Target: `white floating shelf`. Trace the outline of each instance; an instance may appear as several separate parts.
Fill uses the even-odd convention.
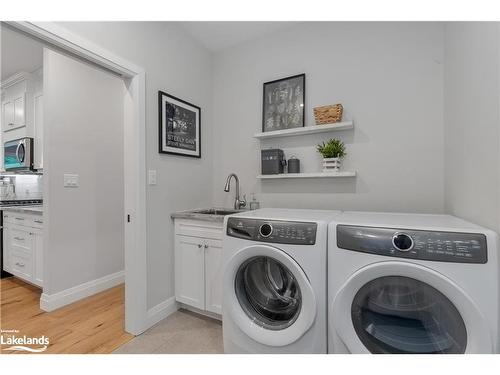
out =
[[[343,171],[341,172],[327,172],[305,173],[288,173],[282,174],[260,175],[257,176],[258,179],[281,179],[304,178],[328,178],[351,177],[356,177],[356,171]]]
[[[272,131],[254,134],[254,138],[260,139],[264,139],[282,137],[294,136],[328,132],[346,130],[354,128],[353,121],[344,121],[339,123],[321,125],[317,125],[302,127],[295,128],[282,130]]]

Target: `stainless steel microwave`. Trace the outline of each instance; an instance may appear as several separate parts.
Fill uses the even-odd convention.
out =
[[[26,170],[33,170],[33,152],[34,142],[33,138],[25,137],[10,141],[4,143],[4,167],[5,171]]]

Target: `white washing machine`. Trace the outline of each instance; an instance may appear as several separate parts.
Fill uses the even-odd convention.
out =
[[[328,282],[329,306],[329,353],[499,353],[499,274],[498,235],[492,231],[447,215],[433,215],[345,212],[329,225]]]
[[[326,291],[327,239],[328,223],[333,219],[334,211],[293,210],[285,209],[262,209],[225,217],[224,225],[223,252],[224,275],[223,296],[223,330],[224,352],[229,353],[327,353],[327,295]]]

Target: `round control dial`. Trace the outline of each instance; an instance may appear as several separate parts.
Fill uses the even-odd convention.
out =
[[[393,245],[397,250],[405,252],[410,250],[412,249],[414,244],[412,239],[408,234],[404,233],[397,233],[393,236],[392,241]]]
[[[261,236],[266,238],[270,236],[272,234],[273,230],[273,228],[271,224],[265,223],[267,224],[262,224],[259,229],[259,232]]]

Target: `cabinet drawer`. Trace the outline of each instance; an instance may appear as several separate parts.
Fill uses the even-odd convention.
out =
[[[33,277],[33,267],[32,256],[29,255],[12,247],[10,255],[10,271],[15,275],[28,281],[32,281]]]
[[[4,211],[4,222],[13,224],[42,229],[43,227],[43,216],[36,214],[23,213],[11,211]]]
[[[31,233],[24,230],[21,230],[14,227],[11,227],[10,233],[10,237],[11,245],[12,246],[29,254],[32,254],[32,237]]]
[[[175,234],[180,235],[192,237],[204,238],[209,239],[222,240],[222,236],[223,230],[222,223],[214,223],[201,221],[191,220],[185,220],[175,219]]]
[[[43,216],[41,215],[30,215],[29,221],[30,225],[36,228],[42,229],[43,227]]]
[[[4,211],[4,222],[21,225],[28,225],[29,217],[27,214],[23,213],[16,212],[10,211]]]

